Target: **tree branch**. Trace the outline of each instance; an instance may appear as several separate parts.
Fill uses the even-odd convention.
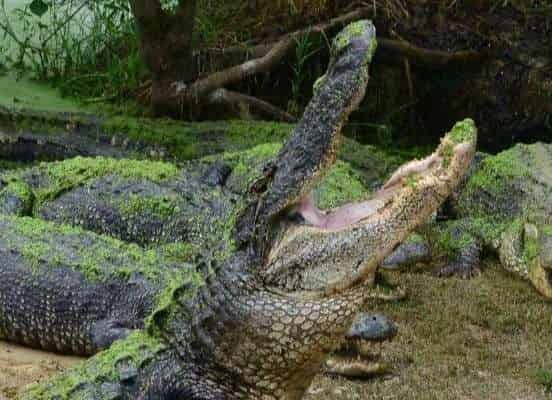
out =
[[[295,47],[297,39],[303,35],[307,34],[312,35],[319,35],[328,30],[345,25],[368,15],[371,11],[369,7],[364,7],[332,19],[326,23],[316,25],[307,29],[299,30],[286,35],[269,48],[264,46],[256,50],[262,51],[269,49],[265,54],[254,59],[247,61],[242,64],[214,73],[174,92],[174,99],[182,101],[183,99],[185,103],[199,102],[213,91],[219,88],[235,83],[239,82],[248,77],[256,74],[269,71],[287,55],[289,51]]]
[[[461,65],[472,64],[482,60],[488,55],[486,53],[470,50],[466,50],[451,52],[421,48],[403,40],[396,40],[384,38],[378,38],[378,55],[382,54],[384,58],[389,58],[401,62],[406,58],[413,64],[419,66],[436,69],[437,68],[444,68],[453,65]]]
[[[296,122],[296,118],[285,111],[261,99],[233,91],[222,88],[214,91],[208,96],[208,101],[212,104],[222,104],[230,107],[239,109],[246,108],[250,110],[254,110],[261,115],[277,121],[288,122]]]

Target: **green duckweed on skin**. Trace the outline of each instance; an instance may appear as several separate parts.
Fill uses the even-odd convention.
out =
[[[90,281],[102,281],[112,278],[126,279],[135,274],[140,275],[152,282],[161,282],[176,274],[190,275],[194,273],[191,268],[183,268],[180,263],[175,264],[164,258],[162,254],[154,249],[145,250],[134,244],[128,244],[107,236],[97,235],[77,227],[56,224],[29,217],[12,217],[4,216],[0,218],[0,223],[5,224],[9,231],[2,240],[6,241],[11,248],[18,249],[31,265],[38,267],[42,265],[42,260],[52,260],[52,267],[58,265],[80,272]],[[68,248],[72,251],[62,251]]]
[[[341,205],[345,203],[366,200],[370,192],[363,184],[359,173],[348,163],[338,160],[328,173],[321,183],[317,187],[314,192],[314,197],[318,206],[324,208],[333,208]]]
[[[92,388],[87,384],[101,384],[105,382],[118,382],[121,378],[121,374],[130,369],[138,369],[144,366],[158,353],[165,349],[165,345],[158,339],[149,335],[144,331],[135,331],[126,338],[115,342],[110,348],[94,356],[88,360],[60,374],[44,383],[38,383],[30,386],[20,398],[20,400],[44,400],[56,398],[63,399],[77,399],[94,398],[100,400],[104,398],[90,397],[97,395],[88,391]]]
[[[76,157],[68,160],[42,163],[30,170],[31,175],[43,175],[47,180],[47,184],[34,188],[35,209],[41,206],[44,202],[55,198],[61,193],[83,184],[92,179],[111,174],[116,174],[124,178],[147,179],[156,182],[161,182],[177,177],[180,171],[174,164],[155,161],[124,159],[116,159],[101,157],[92,158]],[[19,170],[6,173],[5,179],[12,182],[22,182],[28,174],[28,170]]]
[[[477,133],[477,129],[473,120],[468,118],[455,124],[451,130],[447,133],[446,138],[440,150],[440,154],[443,158],[443,166],[448,167],[454,151],[454,146],[461,143],[473,143],[476,141]]]
[[[150,215],[159,219],[167,220],[180,210],[179,209],[175,199],[165,196],[160,198],[158,197],[148,197],[132,195],[122,201],[118,208],[123,217],[131,217],[137,215]]]
[[[16,180],[9,180],[6,186],[0,190],[0,202],[4,204],[4,199],[7,197],[15,197],[19,203],[16,210],[2,210],[3,212],[7,212],[10,214],[14,214],[20,216],[28,215],[31,213],[34,201],[34,195],[31,188],[24,182]]]
[[[154,146],[160,146],[168,151],[170,155],[178,160],[194,159],[215,153],[240,151],[263,143],[286,140],[295,125],[283,123],[256,121],[235,120],[220,122],[196,122],[192,123],[178,122],[168,119],[128,118],[130,117],[110,117],[103,122],[102,128],[109,135],[122,138],[120,140],[128,139]]]
[[[477,194],[484,193],[490,198],[494,199],[498,202],[504,201],[504,204],[508,204],[508,201],[513,195],[509,189],[511,185],[522,181],[527,178],[530,174],[525,164],[519,161],[516,147],[502,152],[495,156],[485,158],[477,171],[469,180],[462,194],[459,202],[461,209],[466,211],[464,213],[480,217],[488,215],[489,210],[485,205],[479,203]]]

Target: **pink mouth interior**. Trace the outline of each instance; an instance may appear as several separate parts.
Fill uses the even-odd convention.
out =
[[[397,189],[393,187],[388,189],[384,189],[378,192],[374,198],[366,201],[346,204],[340,207],[329,210],[322,210],[317,207],[310,195],[300,201],[295,211],[301,215],[307,224],[321,229],[334,230],[342,229],[350,226],[373,215],[383,208],[393,196]]]
[[[305,222],[309,225],[320,229],[333,230],[339,230],[355,224],[372,216],[385,207],[402,187],[402,182],[404,178],[413,174],[419,175],[427,173],[439,165],[442,159],[440,155],[436,152],[425,158],[420,160],[413,160],[399,167],[386,183],[381,190],[378,191],[372,199],[366,201],[354,203],[350,203],[334,209],[328,210],[321,210],[315,204],[311,195],[304,198],[295,207],[294,211],[301,215]]]

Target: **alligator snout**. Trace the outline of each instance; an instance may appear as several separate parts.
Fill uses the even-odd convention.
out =
[[[382,360],[381,353],[381,343],[392,340],[396,335],[398,330],[396,324],[389,318],[381,314],[359,313],[348,331],[340,348],[332,354],[325,364],[325,371],[330,374],[334,375],[338,375],[349,378],[368,378],[388,373],[391,369],[390,365]]]
[[[398,330],[396,324],[389,318],[381,314],[377,314],[360,313],[355,320],[346,335],[347,340],[359,340],[375,342],[380,342],[393,339],[396,335]]]

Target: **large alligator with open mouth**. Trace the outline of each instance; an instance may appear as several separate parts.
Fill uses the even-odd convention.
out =
[[[223,213],[224,226],[216,225],[220,218],[201,219],[209,213],[197,212],[199,227],[225,233],[219,242],[202,243],[209,251],[184,264],[189,248],[178,245],[182,233],[193,246],[202,242],[202,229],[187,231],[176,226],[166,231],[161,225],[147,234],[167,243],[156,250],[126,244],[105,234],[148,242],[146,237],[133,235],[132,227],[146,225],[142,220],[124,221],[146,209],[162,219],[180,207],[170,202],[155,202],[149,209],[132,197],[120,197],[129,215],[106,212],[124,190],[109,172],[128,178],[134,165],[129,161],[102,160],[100,187],[109,188],[103,208],[89,203],[77,213],[85,222],[74,224],[86,226],[95,214],[106,225],[120,217],[125,230],[100,234],[54,222],[66,215],[64,207],[40,212],[54,223],[24,216],[57,197],[69,201],[72,190],[93,173],[85,159],[77,159],[71,164],[57,163],[45,174],[29,172],[26,182],[5,179],[3,193],[6,215],[0,217],[0,337],[26,345],[61,352],[96,355],[78,367],[33,386],[20,396],[24,399],[300,399],[329,354],[336,349],[346,355],[345,341],[389,338],[389,325],[381,316],[356,316],[360,308],[374,295],[373,284],[378,266],[413,230],[429,218],[463,178],[475,153],[476,129],[471,119],[456,124],[424,166],[414,172],[401,170],[371,199],[325,211],[318,209],[310,199],[313,188],[334,162],[343,124],[363,97],[368,80],[368,67],[376,48],[375,29],[369,21],[360,21],[345,28],[333,41],[331,62],[303,116],[291,136],[240,201],[224,199],[216,194],[225,168],[207,166],[201,176],[201,184],[217,188],[201,196]],[[173,177],[178,182],[190,178],[167,164],[152,164],[139,179],[155,181],[163,196],[186,186],[166,183]],[[81,169],[79,174],[63,174],[65,167]],[[192,214],[182,220],[193,221]]]

